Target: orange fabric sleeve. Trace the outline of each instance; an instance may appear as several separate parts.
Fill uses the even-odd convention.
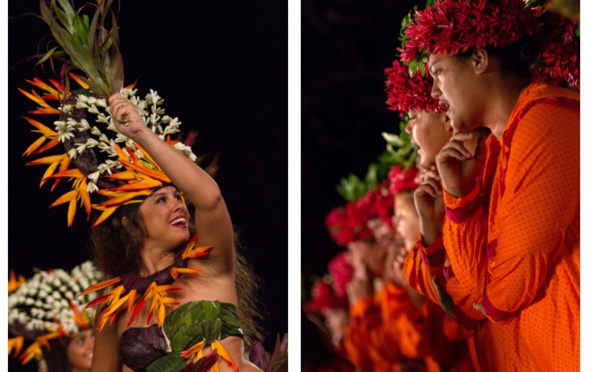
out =
[[[487,157],[483,172],[478,179],[475,188],[468,194],[461,198],[456,198],[443,191],[446,214],[444,222],[443,239],[446,254],[451,265],[444,269],[447,293],[452,297],[455,306],[453,312],[458,322],[469,329],[473,329],[478,321],[486,317],[474,308],[473,304],[481,301],[484,295],[487,264],[486,254],[487,242],[488,218],[487,207],[490,198],[491,188],[495,174],[500,150],[500,145],[497,139],[491,134],[486,141]]]
[[[422,241],[420,234],[419,239],[415,245],[404,258],[404,262],[403,271],[406,279],[409,285],[430,300],[438,304],[440,302],[439,297],[432,280],[434,276],[438,278],[443,278],[442,270],[445,257],[445,252],[441,236],[436,239],[429,247],[424,247]]]
[[[382,316],[382,302],[385,295],[385,289],[376,294],[376,297],[363,298],[350,307],[351,323],[346,330],[344,342],[349,359],[358,367],[363,371],[399,371],[401,359],[395,338],[390,332],[390,327],[384,320]]]
[[[452,267],[453,273],[475,300],[480,300],[484,292],[486,265],[485,247],[487,240],[487,214],[484,207],[479,184],[470,193],[461,198],[455,198],[444,190],[443,194],[446,211],[446,217],[444,223],[444,245]]]
[[[566,250],[578,243],[579,233],[571,231],[579,218],[579,192],[580,188],[579,165],[579,104],[562,105],[551,102],[543,102],[532,106],[519,121],[511,141],[505,135],[506,159],[500,168],[502,172],[497,192],[500,196],[497,207],[491,206],[496,212],[490,220],[491,227],[487,254],[488,264],[488,279],[483,304],[487,314],[492,320],[499,321],[508,319],[521,309],[533,303],[539,295],[555,265],[567,254]],[[576,239],[569,236],[577,234]]]

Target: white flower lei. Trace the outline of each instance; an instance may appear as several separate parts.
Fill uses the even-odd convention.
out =
[[[142,153],[133,147],[133,141],[117,131],[112,120],[110,109],[106,99],[79,94],[75,105],[68,104],[58,109],[68,114],[73,113],[74,109],[85,109],[88,113],[96,116],[93,124],[85,119],[78,121],[70,116],[64,120],[58,120],[54,122],[55,129],[61,142],[74,138],[76,132],[87,131],[91,134],[86,142],[77,144],[68,152],[69,158],[75,159],[87,149],[97,148],[99,152],[107,155],[107,159],[98,164],[98,170],[88,175],[87,192],[92,193],[98,190],[97,182],[105,173],[112,174],[111,170],[123,168],[117,158],[117,153],[114,147],[115,144],[123,144],[134,151],[138,157],[143,158]],[[124,97],[134,104],[145,123],[163,140],[168,136],[179,132],[181,123],[177,117],[173,118],[167,115],[161,106],[164,101],[152,88],[143,100],[137,94],[137,89],[124,89],[120,92]],[[178,143],[173,147],[192,161],[196,161],[197,157],[189,146]]]

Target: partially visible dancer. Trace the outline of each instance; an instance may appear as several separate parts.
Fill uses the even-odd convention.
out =
[[[382,321],[380,302],[382,298],[385,274],[386,248],[375,241],[372,231],[367,227],[372,211],[365,195],[359,200],[349,202],[342,208],[335,208],[327,215],[326,224],[332,238],[338,245],[348,248],[350,262],[353,267],[352,281],[346,286],[349,304],[350,323],[346,328],[343,341],[344,349],[352,363],[361,371],[391,371],[400,370],[400,363],[401,357],[395,344],[386,331]]]
[[[322,329],[310,319],[303,311],[301,315],[301,332],[302,336],[301,351],[301,372],[346,372],[363,371],[359,369],[357,370],[351,362],[340,354],[329,340]]]
[[[88,261],[67,272],[62,269],[39,271],[17,288],[14,281],[8,282],[13,284],[12,292],[8,297],[8,312],[9,332],[14,336],[8,340],[9,352],[20,358],[22,365],[34,360],[38,363],[38,371],[59,372],[87,372],[91,371],[95,334],[93,323],[94,309],[85,309],[86,304],[95,298],[95,293],[77,297],[88,285],[96,284],[101,277],[101,273]],[[25,342],[30,344],[21,352]]]
[[[454,132],[452,138],[435,158],[443,191],[446,215],[443,228],[443,245],[450,265],[443,268],[447,284],[441,283],[450,298],[442,299],[450,313],[466,326],[475,330],[476,344],[481,369],[487,371],[531,370],[536,371],[579,370],[579,203],[579,95],[576,91],[533,80],[531,66],[544,66],[553,58],[557,61],[578,61],[578,48],[569,43],[562,50],[576,51],[574,56],[557,53],[561,47],[548,42],[549,35],[540,32],[540,26],[547,26],[557,16],[540,13],[542,9],[527,7],[519,0],[481,1],[448,0],[438,2],[416,15],[405,31],[410,38],[402,57],[409,62],[421,51],[429,54],[428,68],[434,80],[432,94],[447,110]],[[560,71],[564,64],[558,63],[554,67],[561,72],[549,77],[565,85],[579,87],[579,68]],[[481,136],[474,153],[469,152],[464,142],[474,138],[482,128],[492,132],[487,141]],[[564,28],[567,36],[573,28]]]
[[[349,253],[345,251],[335,256],[329,263],[330,272],[323,277],[316,280],[311,289],[311,299],[303,306],[305,311],[310,312],[314,312],[323,317],[324,323],[330,337],[332,344],[344,355],[343,346],[343,341],[344,333],[350,319],[348,308],[349,308],[346,290],[346,286],[352,279],[352,275],[353,269],[348,258]]]

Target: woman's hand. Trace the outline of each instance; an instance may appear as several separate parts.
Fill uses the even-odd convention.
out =
[[[115,93],[109,97],[110,110],[114,125],[119,132],[135,141],[137,137],[147,129],[146,125],[138,112],[136,107],[119,93]]]
[[[450,140],[442,149],[436,157],[437,168],[440,176],[443,189],[454,197],[463,197],[473,190],[476,180],[483,168],[486,156],[485,137],[480,135],[475,149],[475,153],[471,154],[465,146],[465,142],[469,141],[475,138],[479,134],[474,132],[455,132]]]
[[[425,245],[429,245],[433,243],[442,232],[443,226],[443,221],[445,214],[442,193],[442,187],[440,181],[440,177],[435,166],[433,166],[422,175],[422,181],[419,187],[415,190],[414,197],[415,206],[420,219],[420,227],[422,239]]]
[[[360,299],[368,297],[373,296],[374,291],[373,284],[373,279],[369,272],[369,271],[364,262],[360,262],[354,269],[354,273],[352,281],[346,286],[346,288],[350,305],[354,304]]]

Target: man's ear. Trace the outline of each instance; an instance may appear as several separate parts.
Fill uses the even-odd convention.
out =
[[[481,48],[475,48],[470,58],[471,66],[473,67],[475,74],[482,74],[489,71],[487,70],[491,67],[490,62],[490,55],[485,49]]]

